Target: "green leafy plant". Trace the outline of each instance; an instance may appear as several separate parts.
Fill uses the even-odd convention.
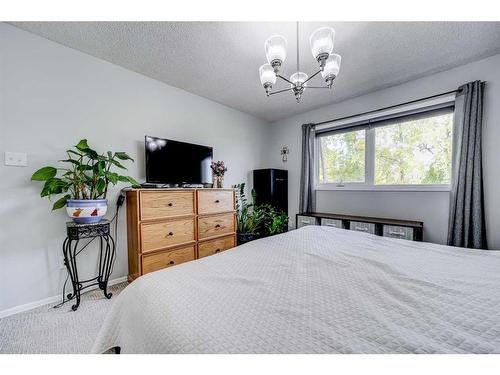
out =
[[[232,187],[236,189],[237,229],[237,233],[257,234],[263,223],[266,217],[266,212],[259,206],[255,205],[256,193],[253,188],[251,192],[252,198],[252,203],[248,202],[245,192],[245,183],[241,183]]]
[[[264,229],[265,235],[273,235],[277,234],[282,233],[286,230],[288,226],[289,218],[287,214],[283,211],[279,211],[274,207],[270,205],[265,205],[260,208],[265,212],[265,218],[263,222]]]
[[[44,181],[44,185],[41,192],[41,197],[47,197],[50,199],[55,196],[64,195],[56,200],[53,205],[53,210],[61,208],[65,206],[68,199],[81,199],[85,200],[106,199],[109,184],[115,185],[121,182],[128,183],[135,187],[140,187],[140,185],[136,180],[129,176],[121,175],[111,170],[115,167],[124,170],[128,169],[119,161],[134,161],[129,155],[124,152],[113,152],[109,151],[104,154],[99,154],[89,146],[86,139],[81,139],[75,147],[66,151],[68,159],[60,160],[66,166],[59,168],[48,166],[44,167],[36,171],[31,178],[32,181]]]

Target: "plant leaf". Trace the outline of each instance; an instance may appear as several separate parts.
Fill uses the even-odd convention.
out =
[[[128,169],[119,162],[113,159],[110,159],[109,161],[116,166],[122,169],[126,169],[124,170]]]
[[[129,180],[128,176],[118,175],[117,178],[118,176],[118,181],[123,182],[129,182]]]
[[[72,196],[68,194],[62,197],[53,204],[53,206],[52,210],[60,209],[61,208],[65,206],[67,201],[67,200]]]
[[[69,185],[67,182],[62,180],[58,178],[53,178],[46,181],[40,195],[43,197],[55,194],[59,194],[64,193],[68,191]]]
[[[99,194],[101,194],[104,190],[106,186],[106,183],[104,179],[99,179],[96,184],[96,188]]]
[[[99,161],[92,166],[94,174],[98,175],[102,175],[104,170],[105,170],[106,163],[102,160]]]
[[[88,148],[84,150],[82,150],[86,156],[88,156],[90,159],[97,160],[99,157],[98,153],[95,150]]]
[[[81,171],[85,171],[92,170],[93,168],[92,166],[84,164],[81,164],[76,168]]]
[[[113,172],[107,172],[106,175],[107,179],[114,185],[118,182],[118,174],[117,174]]]
[[[116,152],[115,155],[118,159],[123,160],[132,160],[130,161],[134,162],[134,159],[130,157],[127,153],[123,152]]]
[[[133,188],[140,188],[141,186],[139,182],[138,182],[133,178],[129,176],[127,176],[128,181],[130,182]]]
[[[89,149],[89,145],[88,144],[87,139],[83,139],[78,142],[79,143],[75,146],[78,150],[82,151],[86,151],[84,150]]]
[[[73,150],[66,150],[66,152],[71,153],[80,157],[84,155]]]
[[[63,160],[59,160],[59,162],[67,162],[77,165],[81,164],[79,163],[77,163],[79,162],[73,159],[65,159]]]
[[[57,169],[53,167],[44,167],[38,170],[32,175],[31,180],[36,181],[45,181],[55,177],[57,173]]]

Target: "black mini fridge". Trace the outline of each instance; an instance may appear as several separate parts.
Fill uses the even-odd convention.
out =
[[[253,185],[256,192],[256,204],[269,204],[282,211],[288,214],[288,170],[272,169],[259,169],[253,171]]]

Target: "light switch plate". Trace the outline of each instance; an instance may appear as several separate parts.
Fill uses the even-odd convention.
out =
[[[8,166],[20,166],[24,167],[28,165],[27,160],[27,153],[13,152],[6,151],[5,154],[5,165]]]

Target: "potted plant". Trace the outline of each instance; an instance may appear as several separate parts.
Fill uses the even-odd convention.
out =
[[[107,194],[109,184],[115,185],[120,182],[128,183],[135,187],[140,187],[139,183],[130,176],[126,176],[113,172],[111,168],[127,169],[119,161],[134,160],[124,152],[114,152],[109,151],[105,154],[99,154],[89,146],[86,139],[81,139],[75,147],[66,151],[68,158],[59,161],[65,163],[64,167],[58,167],[47,166],[38,170],[32,175],[31,180],[36,181],[43,181],[44,185],[40,195],[47,198],[59,197],[53,204],[53,210],[59,209],[65,206],[69,216],[77,223],[95,223],[100,221],[107,212]]]
[[[265,211],[260,207],[255,204],[256,193],[254,189],[252,189],[252,203],[249,203],[246,198],[245,191],[245,183],[241,183],[232,187],[236,189],[237,228],[237,244],[240,245],[256,239],[260,237],[259,231],[265,218]]]
[[[224,161],[217,161],[211,163],[211,168],[213,172],[213,187],[216,188],[223,188],[223,185],[224,175],[227,170],[227,168],[224,163]]]
[[[265,232],[265,235],[271,236],[285,232],[288,228],[289,217],[285,212],[277,210],[276,208],[270,205],[265,205],[261,207],[265,212],[265,219],[263,220],[263,224]]]

